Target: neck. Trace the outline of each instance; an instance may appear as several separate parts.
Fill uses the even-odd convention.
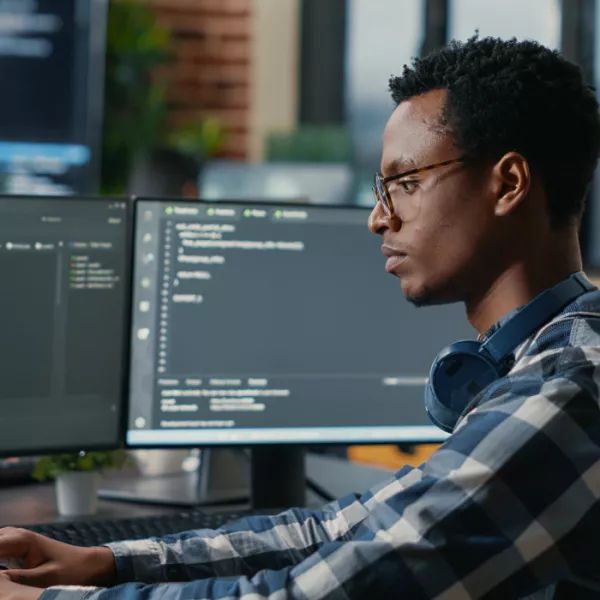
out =
[[[482,335],[503,316],[515,309],[528,303],[545,290],[559,283],[573,273],[581,270],[582,266],[577,232],[574,228],[562,233],[555,233],[547,244],[536,246],[541,249],[536,253],[528,252],[524,253],[527,257],[514,260],[487,284],[483,292],[473,294],[466,302],[468,321]]]

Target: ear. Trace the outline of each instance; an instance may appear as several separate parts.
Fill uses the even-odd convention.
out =
[[[495,183],[496,198],[495,211],[496,216],[506,216],[514,211],[523,201],[529,191],[531,183],[531,174],[529,164],[526,158],[516,152],[509,152],[500,159],[493,168],[493,175]]]

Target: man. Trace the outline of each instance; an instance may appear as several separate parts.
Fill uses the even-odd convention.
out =
[[[11,528],[0,532],[0,555],[21,557],[28,569],[17,569],[0,578],[0,598],[59,600],[97,599],[286,598],[569,598],[600,597],[600,413],[598,402],[600,355],[600,291],[583,292],[515,348],[509,371],[476,395],[448,441],[421,468],[403,468],[392,480],[359,498],[347,497],[318,511],[300,510],[234,524],[218,531],[187,532],[161,540],[115,544],[108,548],[78,549]],[[382,236],[387,270],[399,276],[404,294],[416,304],[464,301],[469,320],[482,336],[495,334],[544,291],[557,286],[582,269],[577,237],[578,223],[600,149],[600,122],[594,93],[583,85],[579,70],[554,53],[532,42],[470,39],[417,60],[390,84],[397,107],[385,128],[381,176],[376,179],[378,202],[370,218],[370,229]],[[44,592],[24,585],[76,584],[104,586],[135,581],[114,589],[53,588]]]

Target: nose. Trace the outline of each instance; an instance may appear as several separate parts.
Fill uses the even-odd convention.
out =
[[[389,217],[384,211],[379,201],[377,202],[370,215],[368,221],[368,228],[373,234],[383,235],[386,230],[390,229],[396,231],[400,228],[398,219]]]

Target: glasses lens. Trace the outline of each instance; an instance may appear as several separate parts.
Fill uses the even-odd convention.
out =
[[[372,190],[376,200],[376,203],[380,203],[380,198],[375,185],[373,185],[372,188]]]
[[[391,212],[397,216],[401,221],[406,222],[413,220],[418,217],[421,207],[421,195],[418,190],[418,183],[408,180],[394,180],[388,184],[382,183],[385,188],[385,195],[388,205],[394,209]]]
[[[375,184],[373,188],[377,199],[380,204],[381,204],[386,215],[389,216],[392,214],[391,208],[389,204],[388,196],[384,187],[383,180],[379,174],[375,175]]]

